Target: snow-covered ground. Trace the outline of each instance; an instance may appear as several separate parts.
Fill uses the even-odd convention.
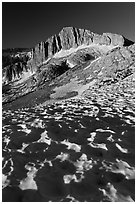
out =
[[[132,108],[127,107],[122,113],[123,117],[119,116],[119,110],[103,106],[86,99],[72,99],[60,101],[52,104],[43,105],[32,108],[24,108],[13,111],[3,111],[3,193],[10,199],[11,193],[16,188],[16,194],[15,198],[21,197],[21,202],[30,201],[92,201],[114,201],[125,202],[134,201],[134,183],[135,177],[134,154],[134,121],[130,118],[130,125],[126,122],[127,110],[129,116],[133,114]]]

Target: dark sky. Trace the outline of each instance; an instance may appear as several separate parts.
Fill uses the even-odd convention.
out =
[[[107,2],[109,3],[101,2],[90,2],[86,3],[80,2],[75,3],[73,2],[52,2],[38,3],[34,2],[30,3],[22,2],[19,3],[15,2],[3,2],[2,5],[2,40],[3,48],[22,47],[31,47],[35,46],[39,42],[45,40],[52,35],[57,34],[63,27],[70,26],[81,28],[89,29],[93,32],[100,34],[104,32],[109,32],[121,34],[129,39],[134,41],[135,35],[135,3],[131,2],[130,3],[124,2]]]

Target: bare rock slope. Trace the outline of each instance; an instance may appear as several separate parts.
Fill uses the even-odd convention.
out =
[[[37,45],[33,50],[33,60],[36,62],[34,63],[38,65],[43,61],[44,61],[48,58],[53,56],[53,55],[61,50],[68,50],[71,48],[76,48],[82,45],[91,45],[98,44],[96,45],[117,46],[122,46],[127,44],[131,42],[129,41],[122,36],[120,35],[108,33],[104,33],[103,35],[96,34],[88,30],[83,29],[79,29],[71,27],[66,27],[61,30],[61,31],[57,36],[55,35],[49,38],[46,42],[42,42]]]
[[[17,57],[19,58],[22,54],[26,57],[27,55],[27,59],[24,59],[25,63],[24,64],[19,61],[21,60],[16,60],[4,68],[3,75],[3,80],[4,82],[8,82],[13,81],[20,78],[22,74],[28,70],[32,73],[36,72],[39,66],[40,66],[48,60],[55,56],[62,56],[64,50],[65,51],[66,51],[64,55],[69,53],[69,51],[73,51],[76,49],[81,49],[85,46],[90,46],[94,47],[97,45],[99,49],[100,50],[104,50],[102,49],[105,45],[104,53],[107,50],[111,49],[116,46],[124,46],[132,44],[134,42],[132,42],[120,35],[116,34],[106,33],[101,34],[103,35],[96,34],[88,30],[83,29],[79,29],[71,27],[66,27],[61,30],[59,34],[51,37],[44,42],[41,42],[35,46],[32,50],[27,53],[28,52],[19,53],[18,55],[14,55],[14,58]],[[26,69],[23,70],[23,65]],[[15,61],[19,62],[21,63],[15,63],[17,62]],[[59,54],[56,53],[61,53]]]

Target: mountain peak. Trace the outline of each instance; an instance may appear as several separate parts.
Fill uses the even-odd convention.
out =
[[[39,43],[34,47],[29,55],[31,59],[29,61],[29,69],[30,67],[32,73],[36,71],[39,67],[43,66],[47,61],[48,60],[52,58],[59,58],[64,57],[67,55],[80,49],[86,48],[89,49],[94,49],[94,54],[95,52],[98,56],[104,53],[106,53],[110,50],[116,47],[128,46],[133,43],[121,35],[109,33],[98,34],[94,33],[89,30],[67,26],[69,27],[63,27],[59,34],[57,35],[52,36],[45,41],[43,41]],[[11,71],[9,71],[10,67],[6,67],[4,70],[4,81],[9,79],[7,77]],[[13,76],[16,75],[13,70]],[[17,73],[17,77],[18,79],[18,75]]]
[[[83,45],[88,45],[86,46],[92,45],[96,45],[103,46],[101,45],[107,46],[111,46],[112,48],[116,46],[120,46],[118,47],[129,45],[134,43],[130,41],[121,35],[109,33],[103,33],[102,35],[94,33],[89,30],[67,26],[69,27],[63,27],[59,34],[57,35],[52,36],[45,41],[38,44],[35,47],[32,51],[33,61],[35,66],[39,66],[42,63],[47,59],[52,57],[61,50],[68,50],[72,48],[76,48]]]

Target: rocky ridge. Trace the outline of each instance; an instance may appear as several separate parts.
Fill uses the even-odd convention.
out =
[[[33,72],[32,67],[28,66],[28,62],[31,58],[31,51],[27,49],[20,48],[17,48],[13,49],[6,49],[2,51],[2,65],[3,69],[2,70],[2,80],[3,84],[7,84],[14,81],[19,80],[22,78],[23,78],[23,74],[29,71],[29,72]]]
[[[104,45],[109,46],[111,45],[112,47],[117,46],[123,46],[128,45],[132,42],[122,36],[117,34],[107,33],[103,33],[102,35],[96,34],[88,30],[83,29],[79,29],[72,27],[66,27],[62,29],[58,35],[54,35],[44,42],[41,42],[37,45],[35,47],[32,51],[32,58],[34,62],[35,65],[38,66],[42,63],[47,59],[52,57],[58,52],[61,50],[68,50],[72,48],[76,48],[82,45]]]
[[[28,52],[29,59],[27,61],[27,70],[22,70],[21,66],[20,66],[16,63],[13,64],[13,66],[8,66],[4,68],[3,73],[3,82],[7,82],[6,83],[14,81],[18,79],[22,78],[23,73],[29,70],[32,74],[36,72],[40,66],[47,63],[47,61],[55,56],[55,54],[62,52],[62,51],[71,50],[74,52],[77,48],[83,49],[84,47],[91,46],[93,47],[98,46],[99,50],[103,50],[102,49],[101,47],[106,46],[104,50],[109,50],[116,46],[127,46],[133,43],[121,35],[109,33],[103,33],[102,35],[96,34],[88,30],[83,29],[79,29],[72,27],[66,27],[62,29],[58,35],[55,35],[49,38],[44,42],[41,42],[34,47],[31,52],[32,53]]]
[[[8,86],[3,87],[3,102],[4,104],[14,100],[29,93],[33,95],[37,95],[37,103],[40,103],[44,94],[46,100],[51,100],[52,98],[57,99],[71,95],[71,96],[75,96],[79,95],[80,87],[84,87],[82,86],[88,84],[95,82],[96,86],[104,86],[104,84],[108,84],[115,83],[124,78],[134,73],[135,63],[135,45],[131,45],[127,47],[117,47],[101,57],[99,57],[100,55],[93,57],[88,49],[88,59],[82,56],[86,53],[87,55],[87,51],[78,51],[66,57],[58,59],[51,59],[47,64],[43,65],[39,71],[27,80],[21,83],[17,84],[13,86],[6,85]],[[59,87],[60,93],[52,94],[54,91],[55,87]],[[33,97],[28,100],[30,104],[32,99],[34,105],[35,103]],[[70,67],[70,64],[74,66]],[[85,89],[89,86],[87,85]]]

